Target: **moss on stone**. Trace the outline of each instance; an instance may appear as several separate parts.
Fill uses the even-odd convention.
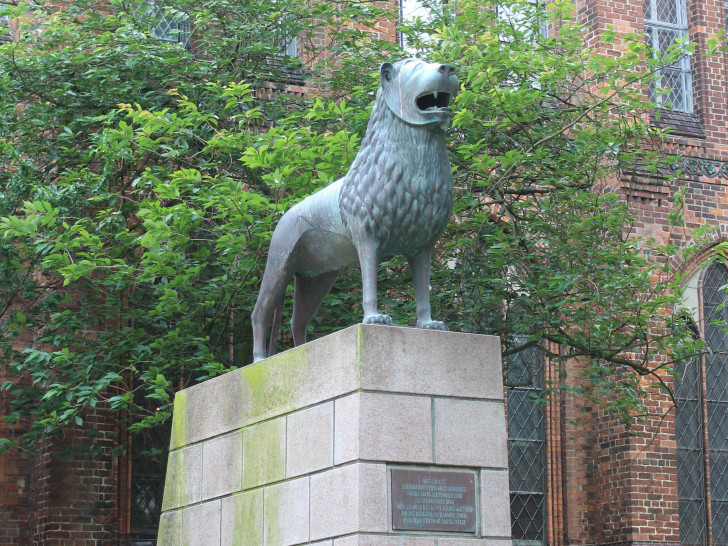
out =
[[[247,413],[249,422],[254,422],[290,411],[295,408],[308,377],[308,359],[305,347],[302,346],[279,354],[249,366],[244,367],[240,371],[244,383],[249,394],[250,406]]]
[[[172,419],[171,440],[170,448],[175,449],[184,446],[187,442],[187,391],[180,391],[175,394]]]
[[[243,488],[246,489],[281,480],[285,477],[285,418],[281,418],[256,425],[245,430],[243,446],[244,454],[244,465]]]
[[[255,491],[257,492],[233,495],[234,508],[233,521],[233,535],[235,544],[255,544],[262,542],[263,534],[262,526],[263,522],[262,513],[262,491]]]
[[[186,488],[186,451],[182,450],[171,453],[168,460],[168,465],[162,505],[162,510],[165,511],[185,505],[187,501]]]
[[[168,546],[180,544],[182,531],[182,517],[183,513],[182,509],[177,511],[169,512],[161,515],[158,534],[158,546]]]

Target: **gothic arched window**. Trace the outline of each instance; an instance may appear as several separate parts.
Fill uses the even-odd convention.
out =
[[[707,544],[708,536],[712,534],[712,545],[728,544],[728,332],[726,326],[728,319],[727,297],[724,288],[728,283],[728,270],[724,264],[715,262],[702,272],[702,280],[697,287],[698,317],[701,327],[701,333],[707,344],[707,351],[701,359],[697,357],[677,364],[675,390],[677,405],[675,416],[678,463],[678,490],[681,544],[688,546]]]

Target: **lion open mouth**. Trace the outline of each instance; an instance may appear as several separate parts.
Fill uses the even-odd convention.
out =
[[[447,108],[451,99],[451,93],[440,91],[435,91],[435,92],[424,94],[420,96],[416,99],[416,103],[419,109],[423,111],[441,109]]]

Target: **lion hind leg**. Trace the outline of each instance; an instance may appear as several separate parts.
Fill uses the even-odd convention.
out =
[[[274,310],[270,337],[268,351],[268,356],[272,356],[276,354],[277,350],[277,344],[279,333],[281,321],[281,317],[283,308],[284,298],[281,298],[279,303]]]
[[[294,304],[291,324],[294,342],[294,346],[298,346],[306,342],[306,332],[308,325],[316,314],[323,300],[329,292],[338,276],[338,271],[332,271],[314,276],[308,276],[296,275],[294,285]]]
[[[279,310],[276,324],[272,324],[276,316],[276,310],[282,307],[286,288],[292,277],[295,265],[292,261],[301,237],[307,228],[307,223],[301,221],[300,217],[286,213],[281,219],[275,230],[272,238],[265,270],[261,283],[259,295],[251,317],[253,330],[253,351],[254,363],[267,357],[266,344],[268,331],[271,327],[271,339],[270,348],[275,348],[280,318]]]
[[[270,280],[268,270],[264,275],[261,291],[251,316],[253,331],[253,351],[254,363],[267,357],[266,345],[268,330],[271,326],[271,336],[270,347],[274,348],[277,337],[277,332],[280,321],[280,314],[282,310],[283,300],[288,279],[283,275]]]

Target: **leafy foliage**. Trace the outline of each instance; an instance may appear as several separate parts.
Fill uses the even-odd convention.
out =
[[[3,12],[22,19],[18,42],[0,46],[0,316],[4,371],[10,379],[0,387],[12,410],[4,419],[26,431],[23,441],[31,446],[39,437],[82,425],[89,408],[100,406],[123,411],[135,431],[167,420],[174,391],[250,362],[250,320],[273,224],[287,206],[343,175],[357,152],[377,84],[374,70],[380,62],[412,53],[370,31],[377,21],[392,20],[397,14],[371,2],[187,1],[171,1],[154,14],[141,2],[112,0],[107,12],[84,0],[73,0],[60,12],[42,3],[22,4]],[[446,10],[434,6],[432,19],[401,26],[415,54],[457,65],[463,88],[456,101],[451,151],[457,189],[455,219],[443,239],[433,280],[435,305],[453,329],[501,335],[507,355],[540,343],[551,359],[584,362],[578,387],[628,418],[641,408],[644,375],[660,381],[668,359],[697,349],[689,336],[670,323],[670,312],[679,301],[678,280],[667,266],[678,249],[632,237],[629,205],[614,191],[626,174],[659,174],[662,134],[648,123],[645,87],[661,64],[673,62],[689,45],[677,45],[663,58],[654,58],[640,36],[605,36],[601,49],[620,48],[620,58],[585,46],[585,30],[573,21],[569,2],[556,2],[543,11],[524,1],[459,1]],[[357,273],[345,271],[313,325],[317,336],[360,320]],[[407,323],[414,314],[402,260],[394,259],[381,268],[382,301],[397,321]],[[189,48],[154,36],[160,19],[190,23]],[[269,92],[270,82],[299,83],[302,78],[320,89],[307,97]],[[298,35],[302,58],[281,56],[281,46]],[[680,193],[676,192],[674,219],[679,220]]]
[[[605,33],[598,44],[586,44],[587,31],[573,22],[572,2],[553,2],[544,7],[525,2],[495,2],[495,9],[480,10],[477,2],[458,2],[458,18],[439,29],[435,59],[462,65],[463,91],[458,98],[453,155],[459,189],[455,214],[459,220],[447,237],[437,283],[449,290],[441,296],[451,304],[449,323],[471,331],[494,333],[503,338],[506,359],[536,344],[566,374],[566,362],[577,363],[578,376],[551,386],[578,391],[587,405],[602,404],[628,421],[644,412],[647,389],[670,389],[665,381],[674,361],[702,349],[680,319],[681,279],[673,267],[693,252],[695,245],[674,246],[673,231],[660,240],[646,240],[635,235],[633,212],[620,186],[655,177],[673,190],[671,230],[681,231],[682,191],[663,168],[670,159],[663,151],[665,133],[649,123],[648,111],[659,106],[645,101],[645,87],[655,84],[660,68],[693,51],[690,44],[676,43],[663,57],[651,51],[642,36]]]

